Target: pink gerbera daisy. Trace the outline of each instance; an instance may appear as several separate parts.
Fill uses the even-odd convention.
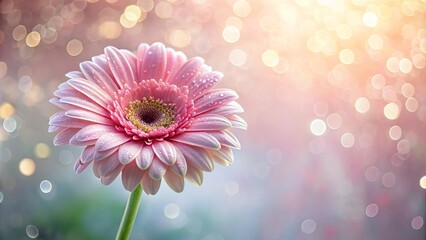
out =
[[[80,173],[93,163],[93,171],[103,184],[111,184],[121,172],[123,186],[129,191],[133,191],[140,183],[147,194],[156,194],[163,178],[174,191],[181,192],[184,187],[184,178],[197,185],[201,185],[203,180],[203,171],[213,171],[214,162],[227,166],[233,162],[232,148],[241,148],[238,140],[228,129],[233,127],[246,129],[247,124],[238,114],[244,111],[236,101],[238,95],[230,89],[213,89],[214,85],[222,79],[222,73],[214,71],[204,63],[203,59],[196,57],[188,60],[184,54],[169,48],[160,43],[140,44],[136,53],[113,47],[106,47],[104,53],[80,64],[80,71],[69,72],[66,76],[70,79],[59,86],[50,102],[64,110],[51,115],[49,132],[58,132],[54,140],[54,145],[69,144],[85,147],[75,165],[76,172]]]

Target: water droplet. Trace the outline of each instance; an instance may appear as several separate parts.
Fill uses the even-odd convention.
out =
[[[0,202],[1,204],[4,198],[3,194],[4,193],[0,192]]]
[[[171,219],[175,219],[175,218],[179,217],[180,213],[180,209],[178,205],[174,203],[169,203],[171,204],[167,204],[164,208],[164,214],[167,218]]]
[[[52,186],[51,182],[47,180],[43,180],[40,184],[40,190],[44,193],[48,193],[52,190]]]

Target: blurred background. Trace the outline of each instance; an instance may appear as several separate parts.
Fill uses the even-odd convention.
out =
[[[220,86],[237,90],[250,129],[235,132],[242,142],[242,149],[235,152],[235,163],[229,167],[217,166],[213,173],[206,173],[203,186],[197,187],[187,183],[184,192],[176,194],[164,184],[156,196],[144,196],[131,239],[200,239],[204,240],[255,239],[425,239],[426,161],[426,0],[399,0],[379,1],[357,0],[192,0],[135,1],[100,0],[2,0],[0,7],[0,239],[114,239],[128,195],[118,178],[111,186],[103,186],[89,169],[80,175],[74,174],[73,165],[82,148],[66,146],[52,147],[53,134],[47,132],[49,116],[58,110],[48,101],[67,71],[78,70],[78,63],[103,52],[105,46],[112,45],[134,51],[141,42],[152,43],[158,41],[184,52],[188,57],[201,56],[215,69],[226,74]]]

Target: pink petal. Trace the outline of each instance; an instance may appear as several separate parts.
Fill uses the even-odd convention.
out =
[[[148,170],[148,173],[150,177],[156,180],[160,180],[164,175],[166,172],[166,165],[159,160],[158,158],[154,158]]]
[[[144,175],[142,178],[142,179],[141,183],[146,194],[151,195],[155,195],[158,191],[160,187],[161,183],[161,179],[159,180],[155,180],[150,177],[149,174],[144,174]]]
[[[153,160],[155,154],[151,147],[152,146],[144,146],[141,151],[141,152],[136,158],[136,163],[139,168],[143,170],[147,169],[151,164]]]
[[[227,130],[222,130],[224,131],[214,132],[210,132],[210,134],[214,136],[220,143],[221,145],[226,146],[237,149],[240,149],[241,147],[241,146],[238,140],[235,136],[235,135],[230,132]]]
[[[118,156],[119,161],[124,165],[128,164],[130,161],[134,160],[136,156],[138,156],[140,152],[142,149],[143,145],[141,141],[134,141],[132,140],[121,145],[119,149]]]
[[[195,98],[203,94],[214,86],[223,78],[223,74],[220,72],[207,72],[207,73],[197,77],[194,80],[189,86],[190,98]]]
[[[88,61],[87,61],[80,63],[80,68],[84,75],[86,79],[87,79],[97,84],[108,93],[109,96],[112,97],[114,96],[114,92],[118,92],[118,87],[116,83],[115,82],[106,71],[96,64],[92,62]]]
[[[178,148],[174,148],[176,149],[176,153],[177,157],[176,158],[176,162],[171,168],[172,171],[179,175],[184,177],[186,175],[187,171],[187,165],[186,160],[182,153],[181,152]]]
[[[175,146],[171,143],[167,141],[158,141],[152,144],[152,148],[154,151],[157,157],[164,163],[168,165],[173,165],[176,161],[176,151]]]
[[[80,157],[83,164],[88,163],[89,163],[94,160],[95,150],[95,149],[94,145],[89,145],[91,146],[86,146],[82,152]]]
[[[118,176],[121,172],[122,171],[124,166],[120,165],[116,167],[109,175],[105,176],[101,176],[100,179],[102,184],[107,185],[111,184]]]
[[[48,132],[50,133],[55,132],[59,132],[67,128],[65,127],[53,126],[49,126],[48,128]]]
[[[75,119],[85,120],[90,122],[108,125],[114,125],[114,122],[110,119],[102,116],[96,113],[80,109],[72,109],[66,111],[65,114],[68,117]]]
[[[194,78],[200,74],[201,67],[204,63],[203,59],[198,57],[194,57],[194,58],[189,59],[179,70],[175,72],[175,74],[170,76],[170,78],[169,82],[178,86],[185,86],[189,84]]]
[[[103,151],[96,151],[96,147],[95,145],[95,149],[94,160],[95,162],[99,161],[108,157],[114,153],[118,150],[118,147],[116,147]]]
[[[49,121],[49,125],[54,126],[60,127],[77,128],[82,128],[88,125],[94,124],[88,121],[72,118],[69,117],[65,115],[65,112],[58,112],[56,113],[50,117]]]
[[[72,71],[65,74],[65,76],[69,78],[84,78],[84,75],[79,71]]]
[[[92,62],[94,63],[106,72],[110,77],[112,80],[113,75],[107,61],[105,54],[103,54],[96,56],[92,57]],[[113,80],[117,87],[119,87],[118,86],[115,81],[116,80]]]
[[[76,97],[63,97],[58,101],[61,103],[63,103],[78,107],[101,115],[107,117],[111,116],[110,115],[110,113],[104,108],[95,103],[94,103],[89,100],[88,102],[88,100]]]
[[[90,164],[90,163],[83,164],[80,160],[81,159],[77,159],[77,161],[75,163],[74,169],[77,174],[79,174],[85,170]]]
[[[114,47],[110,47],[105,48],[104,52],[111,70],[114,76],[114,79],[117,83],[120,89],[124,89],[123,88],[126,83],[131,83],[136,80],[134,77],[133,71],[127,59],[121,51]]]
[[[170,139],[171,140],[182,143],[190,145],[204,148],[215,149],[220,149],[220,144],[218,140],[208,133],[204,132],[185,132],[181,134]]]
[[[121,175],[122,179],[122,183],[125,189],[129,191],[133,191],[140,182],[145,172],[140,169],[139,169],[134,160],[132,162],[126,165],[123,170]]]
[[[102,90],[99,86],[92,82],[82,79],[71,79],[67,81],[69,85],[70,85],[75,89],[81,93],[88,97],[101,106],[105,107],[109,104],[106,98],[108,96],[105,91]]]
[[[165,71],[166,65],[167,56],[166,54],[166,50],[163,44],[159,43],[155,43],[150,46],[143,60],[142,67],[140,70],[140,79],[144,80],[148,80],[153,79],[159,81],[157,80],[163,79],[163,75]]]
[[[207,93],[194,101],[194,105],[196,109],[197,114],[200,114],[213,109],[217,108],[237,99],[238,97],[237,93],[235,91],[228,89],[212,89]]]
[[[94,174],[97,178],[100,178],[101,177],[100,172],[100,165],[101,161],[95,161],[94,160],[92,169]]]
[[[118,151],[115,151],[113,154],[100,161],[99,172],[101,177],[102,176],[106,176],[110,175],[115,168],[120,165],[120,163],[118,159]]]
[[[183,144],[176,143],[176,147],[181,151],[185,158],[187,162],[192,163],[190,164],[201,170],[211,172],[214,168],[213,160],[212,160],[208,150],[206,150],[198,147],[194,147]]]
[[[97,141],[96,140],[106,133],[116,131],[114,127],[106,125],[98,124],[92,124],[83,128],[72,137],[70,141],[70,144],[79,146],[93,144]]]
[[[134,76],[133,78],[137,80],[138,80],[138,76],[137,65],[139,60],[138,59],[134,53],[126,49],[120,49],[120,50],[128,61],[129,64],[132,70]]]
[[[170,48],[167,48],[167,54],[166,69],[163,78],[166,81],[170,81],[169,76],[175,74],[175,73],[184,63],[187,59],[185,55],[181,52],[177,52],[174,50]]]
[[[70,140],[80,129],[72,128],[67,128],[58,133],[55,137],[53,141],[54,146],[60,146],[58,145],[68,144]]]
[[[184,177],[181,176],[176,174],[172,171],[167,171],[167,172],[164,176],[164,178],[166,182],[172,190],[178,193],[182,192],[184,188]]]
[[[244,112],[244,110],[241,105],[234,101],[232,101],[232,102],[212,110],[207,113],[214,114],[225,116],[239,114]]]
[[[95,145],[97,151],[104,151],[118,146],[130,140],[129,136],[123,133],[115,132],[111,132],[103,135],[98,139]]]
[[[187,128],[186,131],[206,131],[221,130],[226,129],[232,127],[231,122],[226,118],[222,116],[214,114],[202,114],[195,118],[190,127]]]
[[[203,172],[199,169],[190,165],[188,165],[188,170],[186,175],[185,178],[195,185],[200,186],[203,182]]]
[[[59,99],[55,97],[56,98],[53,98],[49,99],[49,102],[58,107],[64,109],[69,109],[74,107],[72,106],[71,106],[68,104],[60,102],[60,100]]]
[[[228,147],[224,146],[222,146],[220,150],[214,151],[210,151],[211,156],[214,161],[222,165],[227,166],[231,165],[234,161],[232,149]]]
[[[227,117],[230,121],[232,125],[232,127],[243,129],[245,129],[245,131],[248,127],[247,123],[244,119],[237,115],[229,115],[231,116],[227,116]]]

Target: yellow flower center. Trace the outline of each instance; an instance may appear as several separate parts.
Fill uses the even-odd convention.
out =
[[[125,110],[126,114],[126,118],[136,127],[141,130],[147,133],[162,127],[166,128],[171,125],[174,121],[174,115],[173,111],[174,105],[170,104],[166,104],[159,100],[149,99],[143,98],[142,101],[138,100],[132,101],[129,105]]]

